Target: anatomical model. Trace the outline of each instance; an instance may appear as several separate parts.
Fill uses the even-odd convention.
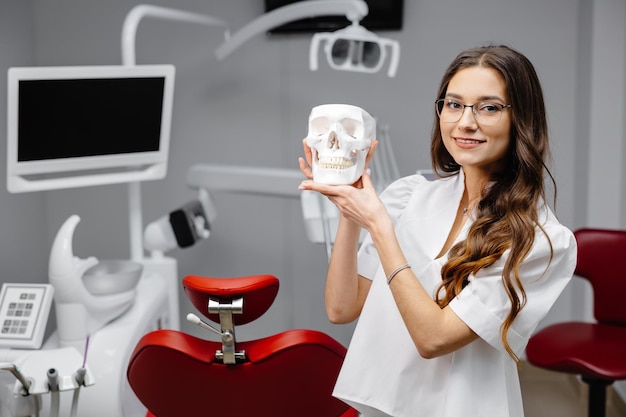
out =
[[[344,104],[325,104],[313,108],[309,117],[309,127],[306,142],[312,151],[312,168],[313,178],[315,182],[333,185],[351,184],[358,180],[364,171],[366,157],[372,141],[376,134],[376,121],[372,116],[360,107]]]

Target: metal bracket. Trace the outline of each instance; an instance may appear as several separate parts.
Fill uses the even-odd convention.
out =
[[[216,351],[216,358],[222,360],[226,364],[236,364],[237,360],[245,360],[245,351],[235,352],[236,345],[236,341],[233,314],[242,314],[243,310],[243,298],[233,299],[230,303],[223,303],[209,298],[208,307],[209,313],[219,315],[221,329],[222,351]]]

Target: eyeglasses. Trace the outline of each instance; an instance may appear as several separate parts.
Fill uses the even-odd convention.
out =
[[[442,122],[449,123],[455,123],[459,121],[467,107],[471,108],[476,121],[480,124],[488,126],[497,124],[500,120],[504,110],[513,106],[492,102],[483,101],[471,105],[467,105],[451,99],[439,99],[435,101],[437,114]]]
[[[362,26],[354,23],[343,29],[334,32],[314,34],[310,46],[310,70],[316,70],[318,66],[318,53],[320,42],[325,40],[324,50],[329,66],[336,70],[340,70],[372,73],[379,72],[386,60],[388,48],[390,52],[390,61],[388,73],[388,77],[394,77],[398,66],[400,50],[399,43],[395,40],[379,37]]]

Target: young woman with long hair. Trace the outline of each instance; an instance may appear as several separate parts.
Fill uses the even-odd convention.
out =
[[[524,55],[506,46],[487,46],[466,50],[458,55],[443,76],[434,105],[435,120],[431,143],[431,157],[438,179],[428,180],[419,174],[398,179],[378,196],[367,172],[352,186],[331,186],[312,182],[310,151],[305,144],[305,158],[300,158],[300,167],[307,178],[299,188],[319,192],[331,199],[341,213],[328,271],[325,295],[327,315],[332,323],[358,322],[333,394],[356,408],[365,416],[422,417],[523,417],[523,405],[516,366],[530,336],[572,277],[576,260],[576,244],[572,233],[558,221],[546,202],[545,179],[553,179],[546,166],[549,150],[546,116],[541,86],[532,64]],[[362,227],[368,232],[362,243],[358,242]],[[372,157],[376,147],[375,141],[368,157]]]

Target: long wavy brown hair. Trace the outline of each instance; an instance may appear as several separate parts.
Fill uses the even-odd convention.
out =
[[[443,76],[437,98],[444,98],[451,78],[461,69],[478,66],[496,70],[504,80],[511,113],[511,144],[506,158],[505,169],[494,177],[490,186],[485,188],[477,208],[477,216],[468,233],[467,239],[450,248],[449,259],[442,269],[442,282],[437,292],[436,300],[442,308],[458,295],[467,284],[470,275],[494,264],[509,249],[502,274],[502,283],[511,303],[511,310],[501,326],[501,340],[506,350],[515,361],[519,360],[508,343],[507,334],[513,322],[526,303],[526,294],[519,275],[519,268],[531,249],[537,228],[543,232],[538,222],[537,206],[546,200],[544,181],[546,173],[554,186],[554,196],[556,200],[556,184],[545,162],[549,155],[548,130],[542,90],[539,79],[531,62],[523,55],[507,46],[498,45],[475,48],[461,52],[451,64]],[[431,144],[431,157],[434,170],[440,176],[445,177],[458,174],[460,167],[448,152],[443,143],[439,121],[436,114]]]

